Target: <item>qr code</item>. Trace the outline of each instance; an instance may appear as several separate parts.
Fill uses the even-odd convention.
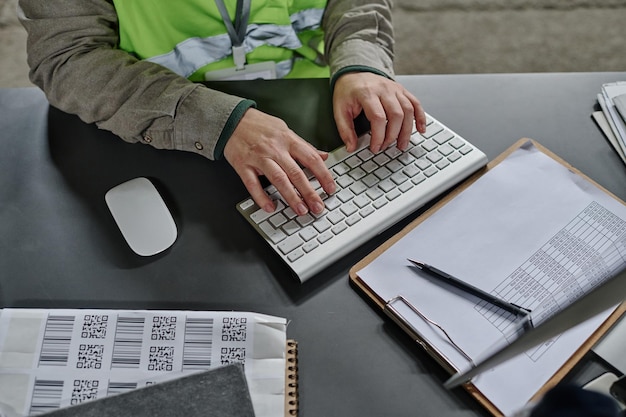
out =
[[[99,380],[74,380],[72,392],[71,397],[71,405],[79,404],[85,401],[97,399],[97,396],[99,384]]]
[[[154,316],[153,319],[151,337],[152,340],[175,340],[176,334],[176,317],[168,316]]]
[[[102,339],[106,338],[107,329],[108,321],[108,315],[85,315],[84,317],[81,334],[81,338],[91,338]]]
[[[148,363],[148,370],[153,371],[173,371],[174,347],[170,346],[163,347],[159,347],[152,346],[150,349]]]
[[[237,342],[246,341],[247,322],[247,318],[228,318],[224,317],[222,321],[222,341]]]
[[[246,350],[242,347],[235,347],[237,348],[229,347],[221,347],[221,353],[220,360],[222,365],[225,365],[235,363],[245,363],[245,354]]]
[[[80,344],[79,349],[77,363],[76,367],[80,369],[101,369],[103,360],[104,345]]]

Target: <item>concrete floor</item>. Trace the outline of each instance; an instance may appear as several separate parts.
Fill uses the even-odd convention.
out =
[[[538,72],[626,71],[626,0],[511,0],[504,3],[494,0],[395,0],[394,25],[396,29],[396,74],[496,73]],[[13,87],[30,86],[25,48],[26,33],[17,20],[15,11],[17,0],[0,0],[0,87]]]

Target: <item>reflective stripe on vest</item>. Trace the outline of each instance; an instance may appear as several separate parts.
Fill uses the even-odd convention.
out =
[[[221,60],[231,55],[232,51],[232,43],[228,33],[204,38],[190,38],[177,45],[172,52],[146,59],[149,61],[157,63],[184,77],[188,77],[202,67]],[[261,45],[268,45],[296,49],[302,46],[291,26],[261,25],[250,25],[244,43],[245,52],[249,53]]]

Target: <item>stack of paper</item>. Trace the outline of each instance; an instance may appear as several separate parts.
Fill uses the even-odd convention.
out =
[[[593,117],[600,127],[623,161],[626,163],[626,81],[618,82],[604,84],[601,92],[598,96],[598,102],[602,110],[593,113]]]
[[[247,312],[168,311],[148,310],[89,310],[3,309],[0,315],[0,415],[13,417],[39,414],[151,385],[232,364],[243,364],[255,415],[259,417],[285,417],[286,334],[287,320],[282,318]]]

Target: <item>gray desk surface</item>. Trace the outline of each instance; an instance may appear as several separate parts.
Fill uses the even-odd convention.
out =
[[[436,416],[487,415],[461,388],[448,393],[441,385],[448,375],[389,320],[379,313],[348,283],[348,268],[405,225],[407,220],[362,247],[302,286],[297,282],[233,208],[247,193],[225,161],[212,163],[192,154],[156,150],[140,145],[130,145],[47,106],[44,96],[36,89],[0,89],[0,307],[24,307],[214,309],[258,311],[291,319],[287,334],[300,342],[300,416]],[[590,117],[603,82],[626,80],[626,73],[405,76],[398,79],[420,98],[427,111],[485,151],[491,160],[522,136],[536,139],[622,199],[626,199],[626,169]],[[168,252],[145,260],[133,255],[126,246],[106,208],[103,197],[106,190],[127,179],[144,175],[153,179],[168,201],[179,227],[179,239]]]

